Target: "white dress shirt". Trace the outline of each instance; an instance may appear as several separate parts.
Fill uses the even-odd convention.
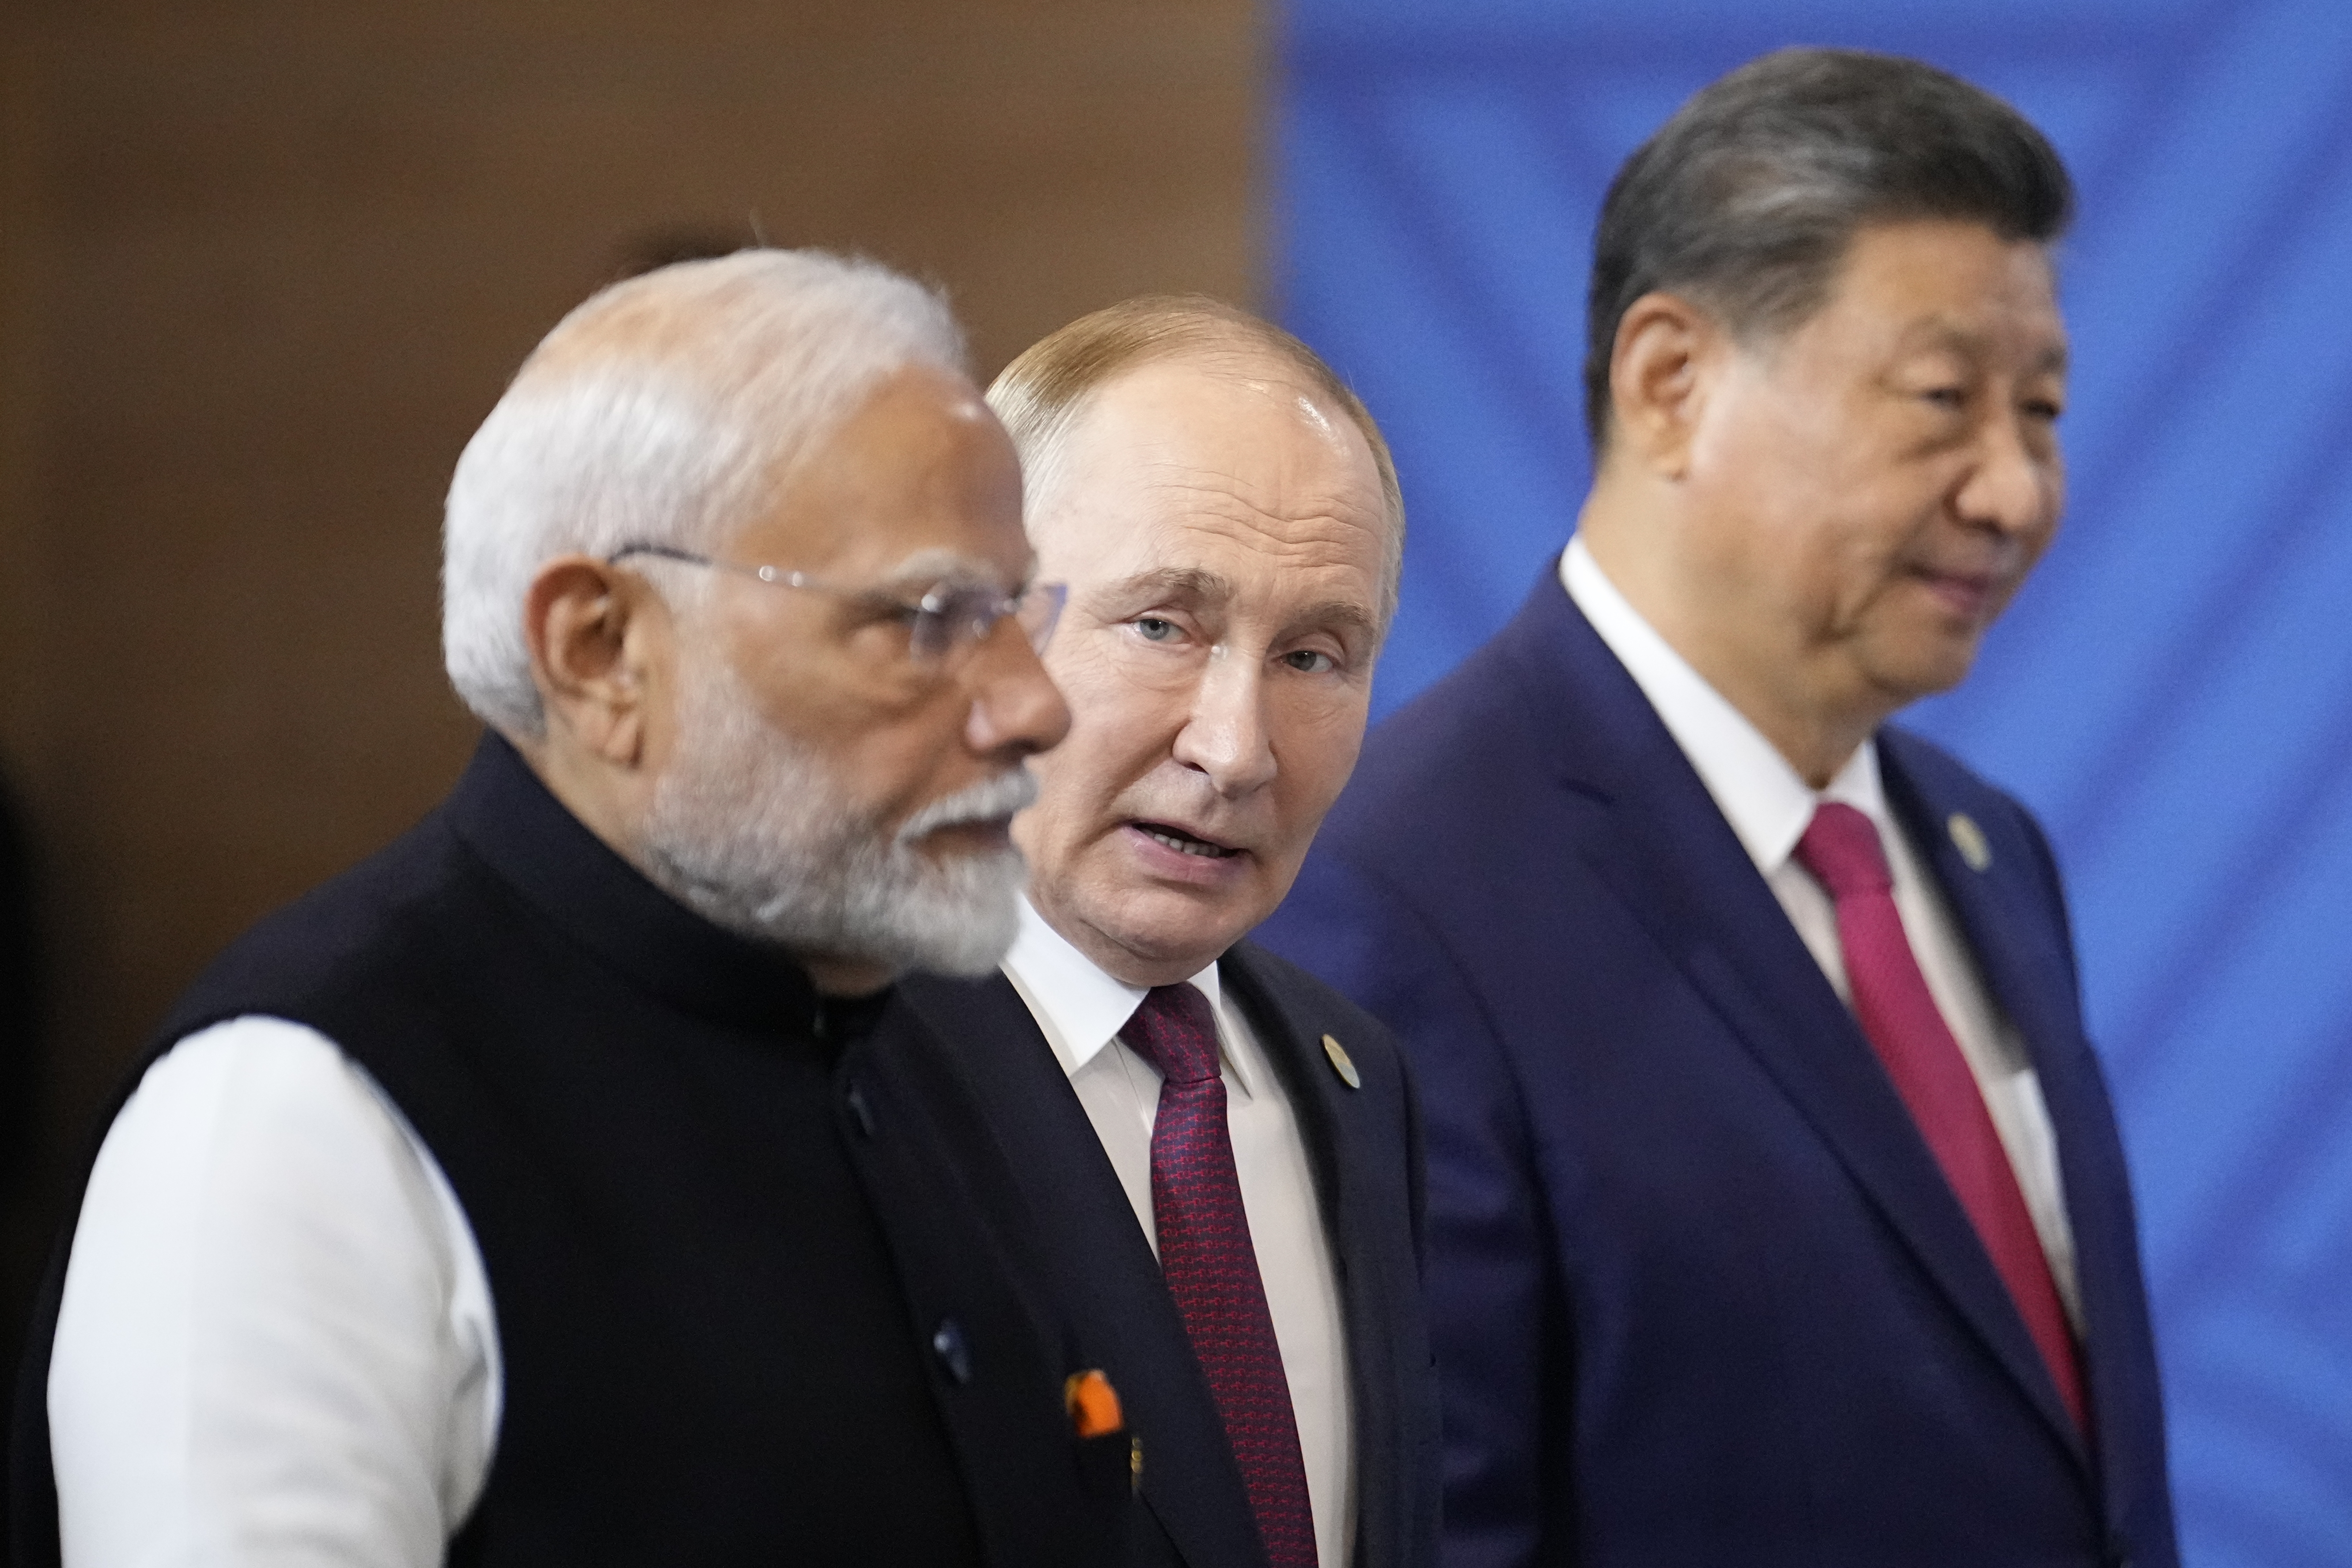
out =
[[[1866,741],[1822,791],[1816,793],[1753,723],[1701,677],[1610,582],[1578,535],[1563,552],[1560,574],[1568,594],[1640,688],[1699,776],[1841,999],[1852,1002],[1832,900],[1792,854],[1820,803],[1835,800],[1862,811],[1875,825],[1886,852],[1898,913],[1931,994],[1968,1061],[2019,1183],[2066,1310],[2079,1332],[2082,1323],[2070,1225],[2066,1214],[2053,1130],[2024,1046],[1986,987],[1945,899],[1885,800],[1874,741]]]
[[[285,1020],[250,1016],[189,1036],[152,1066],[108,1133],[84,1197],[65,1281],[47,1393],[66,1568],[433,1568],[482,1491],[499,1426],[503,1384],[492,1303],[477,1244],[443,1172],[373,1079],[322,1035]]]
[[[1190,981],[1209,998],[1218,1026],[1231,1136],[1243,1202],[1294,1407],[1321,1564],[1338,1568],[1352,1561],[1355,1526],[1352,1402],[1347,1340],[1333,1263],[1307,1155],[1284,1089],[1239,1009],[1226,1003],[1214,963]],[[1106,974],[1024,902],[1019,935],[1003,965],[1071,1081],[1146,1237],[1158,1252],[1150,1177],[1150,1143],[1161,1083],[1157,1070],[1117,1037],[1147,993]]]

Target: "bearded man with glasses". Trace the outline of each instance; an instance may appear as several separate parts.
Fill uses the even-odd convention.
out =
[[[881,268],[810,253],[759,251],[671,267],[605,290],[555,328],[459,459],[447,509],[444,645],[452,682],[491,731],[447,802],[391,848],[248,932],[181,1004],[111,1123],[49,1292],[18,1415],[16,1475],[20,1562],[400,1564],[546,1563],[1087,1563],[1105,1559],[1126,1529],[1138,1457],[1111,1388],[1024,1267],[1038,1252],[1001,1155],[930,1031],[893,998],[900,971],[987,972],[1013,940],[1024,867],[1008,826],[1034,793],[1024,760],[1061,739],[1069,715],[1038,661],[1061,592],[1033,581],[1014,450],[965,374],[960,334],[937,298]]]

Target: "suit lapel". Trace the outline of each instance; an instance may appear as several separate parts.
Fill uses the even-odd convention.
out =
[[[2056,1137],[2060,1172],[2074,1236],[2076,1276],[2084,1321],[2084,1357],[2095,1408],[2099,1394],[2100,1354],[2111,1340],[2101,1325],[2111,1310],[2112,1281],[2128,1278],[2137,1300],[2137,1256],[2109,1257],[2116,1223],[2084,1209],[2098,1194],[2128,1188],[2112,1111],[2080,1020],[2074,978],[2063,957],[2063,932],[2048,929],[2054,889],[2038,888],[2035,847],[2009,828],[2011,808],[1996,797],[1940,788],[1909,736],[1890,730],[1882,736],[1881,761],[1888,798],[1930,869],[1971,950],[1985,986],[2024,1045]],[[1983,868],[1972,868],[1958,851],[1950,826],[1954,814],[1969,810],[1990,851]],[[2118,1233],[2131,1234],[2127,1214]]]
[[[1983,871],[1969,867],[1952,840],[1951,819],[1966,807],[1976,806],[1979,831],[2001,832],[2002,819],[1979,801],[1947,798],[1913,762],[1911,739],[1890,730],[1881,739],[1881,771],[1889,802],[1930,869],[1971,949],[1985,984],[2025,1043],[2038,1073],[2048,1073],[2063,1054],[2059,1044],[2080,1038],[2071,976],[2054,962],[2055,951],[2027,941],[2028,926],[2008,896],[2031,880],[2034,868],[2024,863],[2025,847],[2007,840],[1989,846],[1992,852]]]
[[[1407,1501],[1392,1444],[1358,1442],[1357,1433],[1396,1431],[1391,1388],[1380,1374],[1398,1364],[1390,1316],[1381,1297],[1381,1265],[1371,1252],[1378,1221],[1360,1213],[1362,1183],[1353,1179],[1349,1166],[1357,1152],[1380,1145],[1360,1123],[1373,1109],[1362,1091],[1346,1087],[1327,1059],[1320,1041],[1326,1024],[1273,984],[1271,972],[1244,942],[1229,951],[1220,963],[1221,983],[1234,994],[1283,1086],[1310,1162],[1346,1328],[1354,1430],[1349,1435],[1356,1465],[1359,1568],[1392,1568],[1405,1521],[1390,1516]]]
[[[1868,1043],[1645,696],[1560,589],[1542,636],[1521,644],[1519,662],[1545,730],[1559,740],[1551,749],[1562,808],[1582,859],[1629,909],[1868,1195],[1917,1261],[2079,1459],[2081,1443],[1998,1272]]]
[[[1013,1164],[1054,1258],[1062,1299],[1076,1317],[1087,1354],[1097,1360],[1120,1395],[1131,1428],[1143,1441],[1142,1499],[1188,1564],[1263,1568],[1265,1560],[1243,1484],[1209,1391],[1144,1232],[1067,1077],[1015,989],[1001,974],[973,983],[922,981],[908,984],[909,1000],[955,1051]]]

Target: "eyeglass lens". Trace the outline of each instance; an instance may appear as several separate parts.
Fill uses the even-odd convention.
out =
[[[910,648],[919,658],[938,658],[956,648],[978,644],[1007,614],[1014,616],[1034,649],[1041,651],[1050,637],[1061,606],[1063,594],[1058,584],[1034,584],[1014,599],[982,587],[939,588],[923,597],[911,629]]]

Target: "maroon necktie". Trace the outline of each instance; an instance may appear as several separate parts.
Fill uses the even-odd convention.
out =
[[[1295,1414],[1244,1212],[1230,1137],[1215,1025],[1208,998],[1190,983],[1153,987],[1121,1033],[1121,1038],[1162,1074],[1151,1144],[1151,1175],[1155,1225],[1163,1275],[1207,1382],[1239,1468],[1272,1568],[1317,1568],[1317,1548]]]
[[[2078,1428],[2088,1431],[2078,1350],[2026,1203],[1972,1072],[1925,983],[1893,898],[1891,878],[1875,825],[1853,806],[1831,802],[1821,805],[1796,848],[1796,857],[1833,898],[1855,1015],[2000,1272]]]

